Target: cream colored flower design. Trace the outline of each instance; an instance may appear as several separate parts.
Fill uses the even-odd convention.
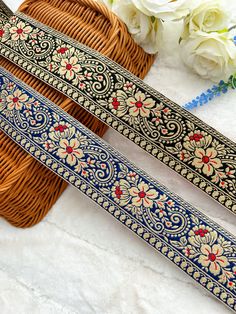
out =
[[[71,57],[74,53],[75,52],[75,48],[74,48],[69,45],[64,44],[64,45],[59,46],[53,53],[52,60],[56,62],[61,62],[63,59]]]
[[[222,268],[227,267],[229,264],[227,257],[223,256],[224,252],[224,250],[221,245],[215,243],[212,247],[207,244],[203,244],[200,249],[202,254],[199,257],[198,261],[203,267],[207,267],[211,273],[215,275],[219,275]]]
[[[131,97],[126,100],[127,103],[130,108],[129,111],[130,115],[135,116],[141,115],[143,117],[149,117],[150,113],[150,110],[155,104],[154,100],[150,98],[146,98],[145,94],[139,91],[135,95],[135,97]]]
[[[32,32],[32,27],[28,25],[26,27],[26,24],[24,22],[20,21],[17,25],[10,28],[11,39],[15,41],[19,40],[26,40],[31,32]]]
[[[54,141],[58,141],[63,138],[71,138],[75,133],[75,127],[73,127],[68,123],[67,123],[64,121],[59,121],[61,122],[56,122],[53,127],[50,128],[50,132],[49,135],[50,139]]]
[[[207,134],[206,132],[198,130],[195,131],[191,131],[184,139],[184,143],[183,145],[187,150],[194,151],[196,147],[197,148],[201,147],[205,148],[209,146],[211,144],[212,140],[212,136]]]
[[[216,231],[214,231],[208,226],[203,225],[199,225],[199,226],[192,227],[194,228],[189,232],[189,243],[194,246],[196,247],[200,247],[202,243],[203,244],[208,244],[212,245],[216,241],[217,237],[218,236]]]
[[[60,158],[65,159],[68,164],[72,166],[76,164],[77,159],[82,158],[84,155],[83,151],[80,149],[79,148],[80,143],[79,142],[77,139],[72,139],[68,141],[67,139],[61,139],[59,143],[60,148],[58,150],[58,155]]]
[[[17,110],[21,110],[21,109],[25,103],[28,99],[29,97],[25,94],[23,94],[21,90],[17,89],[14,93],[7,96],[6,98],[7,106],[8,110],[13,110],[13,109]]]
[[[127,113],[127,105],[126,103],[127,95],[124,91],[120,90],[116,91],[118,92],[113,93],[109,99],[109,107],[111,108],[112,112],[116,113],[118,117],[120,117]]]
[[[201,148],[197,148],[195,151],[195,153],[196,159],[195,157],[192,163],[197,169],[202,169],[203,173],[208,176],[210,176],[213,174],[214,170],[219,168],[222,167],[222,164],[220,159],[215,157],[217,157],[217,151],[213,148],[208,148],[205,150]]]
[[[81,71],[81,67],[78,63],[78,58],[74,56],[68,59],[62,59],[60,68],[59,69],[59,73],[63,76],[64,76],[69,80],[71,80],[75,77],[76,73],[80,72]]]
[[[129,192],[130,186],[129,182],[123,179],[122,178],[119,182],[115,182],[114,186],[112,188],[112,195],[115,201],[122,206],[124,206],[128,204],[130,200],[130,194]]]
[[[153,206],[153,200],[157,198],[158,194],[155,189],[150,189],[148,184],[147,184],[142,181],[138,185],[138,187],[132,187],[129,191],[129,192],[132,197],[132,204],[135,206],[139,206],[143,205],[145,207],[149,208]]]
[[[183,150],[178,153],[178,157],[181,161],[185,162],[189,160],[190,158],[191,157],[189,152],[185,150]]]

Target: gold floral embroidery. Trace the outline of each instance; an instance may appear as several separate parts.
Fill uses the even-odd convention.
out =
[[[80,144],[78,140],[74,139],[69,140],[69,141],[66,139],[61,139],[59,143],[60,148],[58,150],[58,156],[63,159],[65,159],[68,164],[72,166],[76,164],[77,158],[82,158],[84,155],[82,150],[80,149],[79,148]]]
[[[194,130],[196,131],[192,131],[184,138],[184,142],[183,146],[188,150],[193,151],[196,149],[194,148],[204,147],[202,148],[207,147],[211,144],[212,140],[212,136],[207,134],[206,132],[198,130]]]
[[[212,247],[207,244],[203,244],[200,249],[202,254],[200,255],[198,260],[201,265],[208,268],[211,273],[215,275],[219,275],[222,267],[225,267],[229,265],[228,259],[224,256],[223,257],[224,249],[218,244],[214,244]]]
[[[143,205],[145,207],[152,207],[153,205],[153,201],[158,195],[156,191],[157,190],[151,189],[149,188],[148,184],[144,183],[145,182],[140,182],[138,185],[138,187],[132,187],[129,191],[129,192],[132,197],[132,204],[135,206],[139,206]]]
[[[26,24],[24,22],[20,21],[20,22],[15,25],[17,26],[12,26],[10,29],[11,39],[15,41],[19,40],[26,40],[31,32],[32,32],[32,26],[31,28],[28,24],[26,27]]]
[[[81,67],[78,63],[78,58],[74,56],[69,59],[62,59],[61,61],[61,65],[59,69],[59,73],[63,76],[65,76],[68,80],[72,80],[75,77],[76,73],[80,72],[81,71]]]
[[[150,113],[150,109],[155,105],[155,101],[154,100],[150,98],[146,98],[145,94],[141,92],[137,92],[134,97],[131,97],[126,100],[127,105],[130,107],[129,112],[130,115],[135,117],[139,115],[140,115],[143,117],[149,117]]]
[[[208,148],[205,150],[201,148],[197,148],[195,151],[195,153],[196,159],[195,157],[192,163],[197,169],[202,169],[203,173],[207,175],[207,176],[211,176],[213,174],[214,170],[219,168],[222,167],[222,163],[220,159],[215,157],[217,157],[217,151],[213,148]]]
[[[7,106],[8,110],[13,110],[13,109],[17,110],[21,110],[23,106],[28,99],[28,96],[20,91],[18,88],[13,94],[9,94],[6,98]]]

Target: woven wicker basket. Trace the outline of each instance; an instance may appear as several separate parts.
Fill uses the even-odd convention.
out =
[[[43,23],[48,25],[85,44],[93,48],[114,60],[141,78],[145,76],[154,61],[154,56],[146,54],[132,39],[128,33],[125,25],[112,13],[104,6],[92,0],[26,0],[21,6],[19,10]],[[47,213],[66,187],[67,183],[48,170],[21,149],[0,131],[0,215],[6,219],[13,225],[19,227],[29,227],[39,222]],[[6,60],[1,57],[0,64],[19,78],[47,97],[76,118],[98,135],[102,137],[107,128],[104,124],[99,121],[66,97]]]

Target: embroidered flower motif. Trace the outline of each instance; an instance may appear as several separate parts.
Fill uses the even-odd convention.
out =
[[[129,192],[132,197],[132,204],[135,206],[139,206],[143,205],[145,207],[149,208],[153,206],[153,201],[158,195],[157,191],[153,189],[150,189],[148,184],[147,184],[142,181],[138,185],[138,187],[132,187],[129,191]]]
[[[126,100],[127,105],[130,107],[129,112],[132,116],[136,117],[139,115],[141,115],[143,117],[149,117],[150,113],[150,109],[155,105],[155,101],[154,100],[150,98],[146,98],[145,94],[139,91],[135,95],[135,97],[131,97]]]
[[[129,181],[134,183],[138,178],[138,176],[136,172],[130,172],[127,174],[127,178]]]
[[[194,228],[189,232],[189,243],[193,245],[193,246],[200,247],[202,243],[203,244],[209,244],[211,245],[216,241],[217,237],[217,232],[212,230],[213,229],[208,226],[203,225],[199,225],[199,226],[192,227]]]
[[[190,158],[191,157],[189,152],[185,150],[183,150],[178,153],[178,157],[181,161],[185,162],[189,160]]]
[[[228,259],[224,256],[223,257],[224,250],[221,245],[215,243],[212,247],[207,244],[203,244],[200,249],[202,254],[199,257],[198,261],[203,267],[207,267],[211,273],[215,275],[219,275],[222,268],[223,268],[229,265]]]
[[[67,139],[72,137],[75,133],[75,127],[73,127],[68,123],[67,123],[64,121],[59,121],[61,122],[56,122],[50,129],[49,137],[54,141],[58,141],[63,138],[67,138]]]
[[[196,252],[194,251],[191,245],[187,245],[183,250],[183,251],[185,255],[186,256],[191,259],[194,258]]]
[[[57,47],[55,51],[53,53],[52,60],[56,62],[61,62],[63,59],[72,57],[75,52],[75,48],[69,45],[64,44],[62,45]]]
[[[51,151],[55,148],[54,142],[53,144],[51,140],[47,140],[47,141],[43,143],[43,147],[48,151],[50,152]]]
[[[213,148],[208,148],[205,150],[201,148],[197,148],[195,151],[195,153],[196,159],[195,157],[192,163],[197,169],[202,169],[203,173],[207,175],[207,176],[211,176],[213,174],[214,170],[219,168],[223,166],[222,165],[220,158],[216,158],[217,154],[217,151]]]
[[[123,88],[125,91],[132,92],[135,88],[136,87],[134,83],[129,81],[126,81],[123,86]]]
[[[86,170],[83,170],[88,167],[87,163],[83,161],[78,161],[78,163],[75,167],[75,171],[79,173],[85,171],[84,173],[83,174],[87,173]]]
[[[118,92],[112,94],[112,97],[110,97],[108,103],[109,101],[109,107],[111,108],[112,112],[116,114],[119,117],[123,116],[127,111],[127,106],[126,101],[127,97],[126,93],[121,90],[116,91]]]
[[[77,139],[72,139],[68,141],[67,139],[61,139],[59,143],[60,148],[58,150],[58,156],[63,159],[65,159],[68,164],[72,166],[75,165],[78,158],[82,158],[84,155],[83,151],[80,149],[79,148],[80,143],[79,142]]]
[[[227,166],[225,174],[231,178],[234,178],[235,172],[235,171],[232,167],[232,166],[228,167]]]
[[[61,61],[61,65],[59,69],[59,73],[63,76],[65,76],[68,80],[72,80],[79,71],[81,71],[81,67],[78,63],[78,58],[74,56],[68,59],[62,59]]]
[[[198,225],[200,226],[195,226],[189,233],[190,236],[198,236],[202,238],[206,236],[208,233],[209,235],[210,230],[211,232],[212,230],[210,227],[202,225]]]
[[[123,179],[122,178],[119,182],[115,182],[114,186],[112,188],[112,196],[116,202],[122,206],[126,206],[129,202],[130,200],[130,196],[129,192],[130,186],[129,182]]]
[[[29,98],[25,93],[24,95],[20,89],[16,89],[13,94],[9,94],[6,98],[8,111],[9,110],[13,110],[13,109],[17,110],[21,110],[23,106],[28,99]]]
[[[152,123],[153,121],[156,126],[157,126],[163,123],[163,120],[159,117],[155,117],[152,119]]]
[[[26,24],[24,22],[20,21],[17,25],[10,28],[11,39],[15,41],[19,40],[26,40],[31,32],[32,32],[32,27],[28,25],[26,27]]]
[[[15,86],[16,85],[11,82],[10,81],[7,85],[6,89],[9,91],[13,90],[13,89]]]
[[[212,136],[207,134],[206,132],[198,130],[194,131],[191,131],[184,139],[184,146],[187,150],[194,151],[196,147],[197,148],[201,148],[199,147],[205,148],[209,146],[211,144],[212,140]]]

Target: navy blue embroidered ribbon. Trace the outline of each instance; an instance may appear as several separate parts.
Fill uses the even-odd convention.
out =
[[[18,13],[0,26],[0,53],[5,57],[51,86],[68,96],[91,113],[151,154],[230,210],[236,214],[236,147],[234,143],[212,128],[154,90],[114,62],[92,50],[78,43],[48,27],[22,14]]]
[[[134,165],[102,140],[98,138],[76,120],[54,104],[21,82],[8,72],[0,67],[0,128],[14,141],[35,158],[59,176],[77,188],[107,211],[123,224],[185,272],[233,310],[236,310],[236,240],[233,236],[196,209],[171,192],[166,188]]]

